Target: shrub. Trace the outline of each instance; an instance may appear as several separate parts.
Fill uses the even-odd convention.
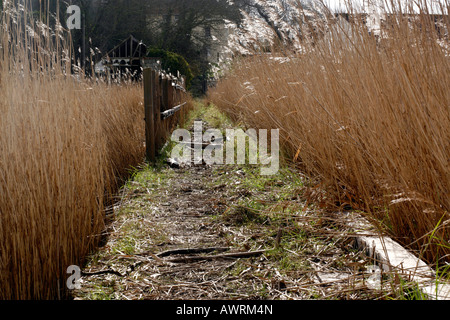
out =
[[[174,72],[179,71],[181,75],[186,76],[186,88],[189,89],[191,85],[191,82],[193,78],[193,74],[189,65],[185,59],[179,54],[162,49],[154,48],[149,48],[147,55],[150,57],[156,57],[161,58],[162,66],[161,64],[162,69],[170,72]]]

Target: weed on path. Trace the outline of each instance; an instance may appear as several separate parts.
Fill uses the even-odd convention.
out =
[[[80,289],[72,292],[75,299],[149,299],[154,300],[205,299],[373,299],[383,297],[387,294],[371,285],[370,261],[363,253],[355,249],[351,230],[343,229],[336,214],[328,213],[308,203],[305,195],[309,188],[307,179],[294,170],[283,168],[275,176],[260,176],[258,166],[242,165],[191,165],[174,168],[165,162],[163,155],[157,165],[141,167],[122,189],[120,199],[110,216],[105,244],[90,256],[83,270]],[[198,109],[192,119],[202,119],[206,125],[216,120],[215,126],[227,126],[226,119],[211,107]]]

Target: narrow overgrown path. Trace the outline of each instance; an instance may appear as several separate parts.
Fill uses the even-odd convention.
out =
[[[121,192],[120,198],[109,218],[105,244],[89,257],[82,273],[81,289],[72,292],[75,299],[190,299],[373,299],[383,294],[371,288],[367,268],[371,263],[364,254],[354,248],[351,230],[343,229],[336,214],[322,210],[307,202],[307,194],[311,192],[307,179],[293,169],[283,168],[274,176],[260,176],[258,166],[242,165],[194,165],[175,167],[166,161],[171,145],[167,145],[157,165],[138,168]],[[213,106],[197,106],[191,116],[187,128],[192,125],[193,120],[202,120],[205,128],[229,128],[233,125]]]

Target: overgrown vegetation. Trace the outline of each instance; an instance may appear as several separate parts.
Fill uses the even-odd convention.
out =
[[[379,36],[374,36],[355,12],[355,19],[348,22],[342,17],[329,16],[322,24],[309,25],[303,34],[317,34],[317,30],[323,30],[323,35],[304,39],[301,53],[264,55],[240,59],[210,95],[210,99],[233,119],[253,128],[279,128],[284,151],[290,160],[319,183],[318,187],[327,192],[320,200],[333,205],[339,205],[337,209],[350,208],[361,210],[386,223],[387,229],[402,243],[415,250],[430,263],[442,264],[447,261],[450,251],[449,242],[450,176],[449,166],[450,134],[450,101],[449,21],[447,16],[435,23],[426,4],[418,3],[421,13],[411,16],[407,14],[413,12],[412,1],[400,10],[393,1],[390,12]],[[443,2],[439,13],[445,13],[449,6],[448,2]],[[353,12],[350,3],[347,11]]]
[[[292,162],[320,185],[305,185],[305,179],[294,169],[281,170],[275,177],[260,177],[251,165],[215,168],[195,167],[190,171],[174,173],[165,163],[164,151],[155,167],[138,167],[144,156],[143,100],[140,85],[108,86],[81,80],[71,74],[71,48],[61,30],[53,31],[28,19],[27,10],[17,9],[8,2],[0,35],[0,243],[0,299],[56,299],[64,296],[68,265],[80,265],[105,234],[110,236],[102,251],[94,253],[87,266],[100,281],[94,283],[88,299],[118,299],[125,294],[134,298],[150,297],[211,298],[209,289],[214,287],[219,298],[336,298],[387,297],[424,298],[418,289],[398,278],[388,293],[368,290],[366,264],[335,221],[325,211],[311,210],[308,200],[364,211],[384,222],[385,228],[436,265],[439,276],[446,277],[449,267],[438,263],[448,262],[449,249],[448,210],[450,130],[449,91],[450,84],[448,34],[439,37],[428,15],[420,14],[416,22],[396,12],[392,23],[378,39],[367,33],[364,24],[330,21],[324,27],[326,36],[307,42],[301,54],[286,56],[266,55],[241,60],[210,97],[236,123],[255,128],[281,128],[284,151]],[[263,256],[211,264],[194,264],[173,268],[170,261],[154,257],[154,253],[188,243],[189,236],[202,245],[222,245],[245,252],[265,251]],[[202,106],[191,114],[190,121],[200,117],[212,126],[223,128],[232,123],[214,107]],[[137,167],[132,179],[126,183],[119,205],[111,200],[112,194],[130,173],[130,166]],[[105,209],[118,228],[105,230]],[[99,265],[106,268],[106,279],[94,273]],[[448,20],[443,20],[442,30],[448,30]]]
[[[112,0],[108,1],[72,0],[69,4],[79,6],[82,13],[82,30],[71,30],[71,35],[75,48],[74,55],[81,68],[90,73],[89,62],[93,56],[97,63],[100,58],[122,41],[132,35],[147,46],[156,48],[175,53],[183,57],[189,63],[193,78],[191,91],[203,94],[203,83],[210,67],[208,62],[207,53],[213,42],[212,37],[207,35],[206,30],[217,28],[226,19],[238,23],[241,18],[239,8],[225,0],[192,0],[188,1],[180,0]],[[26,0],[31,4],[28,9],[33,11],[35,16],[53,28],[59,22],[65,27],[65,20],[68,3],[58,0]],[[57,16],[61,17],[57,23]],[[177,69],[170,69],[175,73]]]
[[[143,97],[140,85],[109,86],[105,84],[80,81],[70,73],[70,47],[62,30],[55,31],[57,36],[51,41],[48,35],[53,30],[34,28],[34,21],[28,21],[25,11],[8,2],[0,31],[0,90],[2,98],[0,106],[0,299],[52,299],[63,298],[66,292],[67,267],[71,265],[81,265],[85,256],[97,245],[104,227],[105,210],[119,184],[128,174],[128,168],[141,162],[144,156],[144,123],[142,117]]]
[[[178,71],[182,75],[186,77],[186,89],[190,88],[193,77],[192,71],[189,65],[185,59],[180,55],[166,50],[155,48],[149,48],[147,55],[149,57],[156,57],[161,58],[161,65],[162,69],[168,72],[174,72]]]
[[[116,203],[113,217],[108,225],[107,240],[88,260],[83,270],[82,288],[73,292],[74,298],[90,300],[125,299],[293,299],[427,299],[415,285],[395,273],[381,275],[379,288],[372,284],[369,269],[373,261],[353,245],[352,230],[345,227],[339,215],[327,212],[308,202],[308,190],[314,186],[294,168],[284,167],[274,176],[260,176],[257,167],[250,165],[201,165],[173,168],[163,162],[172,147],[167,145],[156,165],[137,168],[130,180],[122,187],[120,200]],[[230,125],[229,119],[212,105],[206,106],[197,101],[195,109],[189,115],[186,127],[191,127],[194,120],[202,120],[207,126],[212,122],[222,129]],[[232,252],[244,254],[240,258],[219,257]]]

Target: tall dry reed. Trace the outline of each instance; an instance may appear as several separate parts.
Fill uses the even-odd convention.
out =
[[[104,226],[105,204],[117,185],[117,178],[126,175],[126,169],[131,165],[135,166],[143,160],[144,154],[143,97],[140,84],[119,87],[86,81],[71,75],[70,46],[64,31],[54,33],[45,25],[32,21],[27,15],[27,8],[16,8],[11,1],[4,1],[5,13],[2,18],[3,24],[0,33],[0,280],[0,299],[55,299],[64,297],[66,292],[67,267],[71,265],[81,265],[85,256],[96,246]]]
[[[253,128],[279,128],[281,132],[281,143],[288,157],[312,176],[320,179],[322,188],[328,191],[328,197],[333,203],[350,204],[356,209],[362,210],[378,220],[402,243],[419,252],[431,263],[449,261],[450,245],[449,223],[450,195],[450,74],[449,16],[431,16],[426,6],[422,4],[422,13],[417,15],[404,14],[409,9],[391,9],[379,37],[368,31],[362,16],[355,13],[350,21],[332,16],[322,17],[306,25],[301,53],[288,55],[264,54],[237,60],[229,73],[210,94],[210,99],[234,118]],[[446,0],[440,11],[448,12],[449,4]],[[351,3],[346,7],[351,11]]]

